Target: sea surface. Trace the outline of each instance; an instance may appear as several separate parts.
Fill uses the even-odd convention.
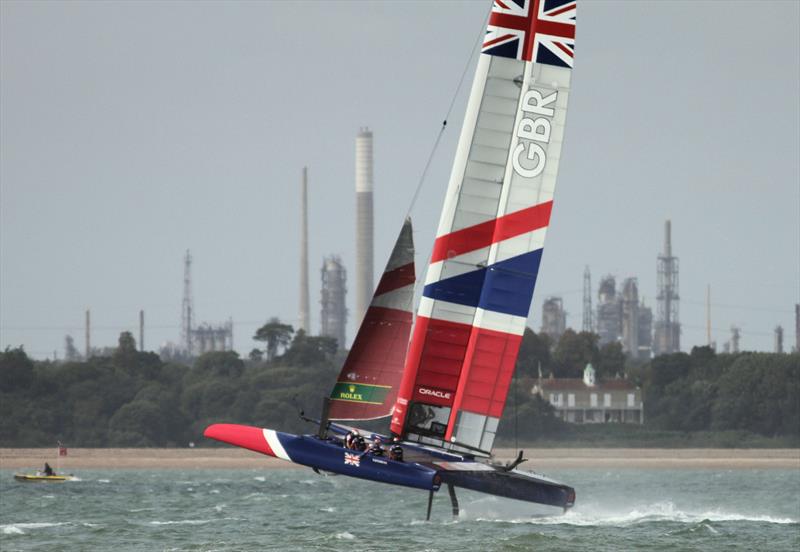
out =
[[[319,476],[306,469],[291,470],[74,470],[79,480],[58,484],[16,483],[11,470],[0,470],[0,551],[9,552],[17,550],[194,551],[312,550],[321,551],[402,550],[423,551],[468,550],[482,551],[615,550],[800,550],[800,470],[683,470],[599,469],[551,470],[548,474],[576,487],[577,505],[566,514],[538,515],[526,504],[459,490],[462,512],[454,520],[446,490],[435,495],[431,522],[425,520],[428,493],[337,476]]]

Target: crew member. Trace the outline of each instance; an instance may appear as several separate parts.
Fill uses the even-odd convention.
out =
[[[395,460],[393,461],[403,462],[403,450],[399,443],[395,442],[390,449],[390,459]]]
[[[384,456],[385,452],[380,438],[376,437],[367,450],[367,452],[374,456]]]
[[[357,437],[361,437],[358,431],[352,428],[346,435],[344,440],[344,444],[345,448],[350,449],[355,449],[355,442]]]
[[[50,463],[45,462],[44,468],[43,472],[45,476],[54,476],[55,474],[54,470],[53,470],[49,464]]]
[[[362,452],[366,451],[367,447],[364,437],[359,434],[354,438],[354,444],[353,449]]]

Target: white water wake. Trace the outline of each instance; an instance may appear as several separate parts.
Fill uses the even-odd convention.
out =
[[[530,517],[520,517],[519,513],[503,516],[505,508],[499,502],[495,504],[483,504],[473,503],[463,510],[461,519],[473,519],[479,521],[484,521],[546,525],[567,525],[591,527],[605,526],[616,527],[623,527],[652,522],[671,522],[687,524],[697,524],[705,522],[747,522],[781,524],[800,524],[800,519],[727,511],[723,509],[699,509],[695,510],[677,507],[673,502],[666,501],[636,506],[628,510],[606,509],[597,506],[573,509],[564,514],[560,514]]]

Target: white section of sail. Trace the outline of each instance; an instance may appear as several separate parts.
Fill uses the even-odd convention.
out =
[[[566,110],[571,73],[571,69],[526,62],[514,128],[516,131],[512,137],[496,217],[500,217],[553,199],[566,117]],[[460,408],[457,402],[454,406],[455,422],[452,433],[453,441],[483,450],[491,450],[499,419],[480,412],[471,412]],[[546,228],[492,244],[486,263],[490,265],[532,251],[543,248]],[[474,326],[483,327],[490,325],[499,332],[521,335],[520,328],[512,316],[477,309]],[[485,325],[483,319],[488,317],[491,322]]]

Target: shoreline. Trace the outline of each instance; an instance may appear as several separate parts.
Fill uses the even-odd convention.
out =
[[[57,458],[57,451],[54,447],[44,448],[0,448],[0,469],[38,469],[46,462],[57,463],[61,472],[78,469],[299,469],[301,466],[239,448],[107,448],[69,448],[67,457]],[[525,449],[525,457],[529,459],[521,468],[536,471],[556,469],[607,468],[693,469],[800,469],[800,449],[652,449],[630,448],[588,448],[532,449]],[[495,461],[508,462],[516,456],[516,450],[507,448],[495,450]]]

